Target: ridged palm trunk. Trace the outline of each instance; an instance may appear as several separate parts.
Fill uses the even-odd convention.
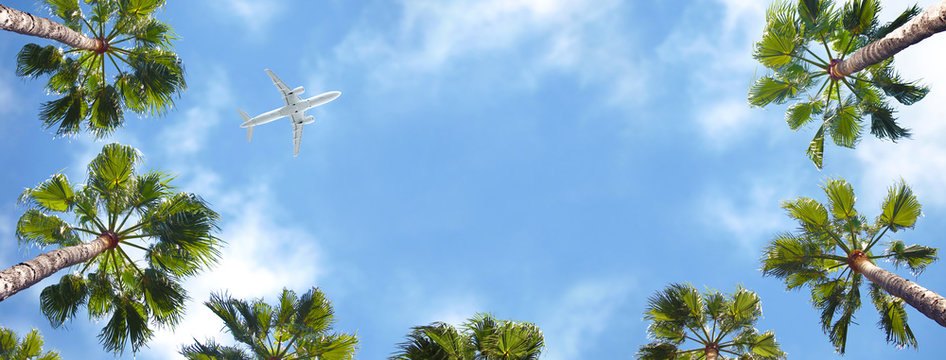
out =
[[[714,344],[709,344],[705,349],[705,360],[717,360],[719,353],[717,346]]]
[[[0,29],[15,32],[26,35],[42,37],[61,42],[74,48],[79,48],[99,52],[104,51],[105,42],[98,39],[88,37],[61,24],[54,21],[4,6],[0,4]]]
[[[936,33],[946,30],[946,0],[944,0],[938,4],[932,6],[913,19],[893,31],[886,36],[859,49],[847,59],[837,64],[832,75],[839,78],[852,74],[878,63],[894,55],[900,51]]]
[[[18,292],[31,286],[64,268],[87,261],[108,249],[112,242],[110,237],[102,234],[93,241],[55,250],[41,254],[30,260],[21,263],[0,272],[0,301]]]
[[[900,298],[913,307],[942,326],[946,327],[946,298],[911,281],[904,279],[873,264],[863,252],[857,251],[850,259],[850,264],[853,269],[884,289],[889,294]]]

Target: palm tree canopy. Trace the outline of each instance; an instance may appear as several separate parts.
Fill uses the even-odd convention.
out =
[[[225,294],[213,294],[205,304],[209,308],[222,319],[226,328],[236,340],[249,350],[254,356],[250,357],[244,349],[219,345],[211,339],[202,344],[198,341],[182,348],[181,354],[190,360],[233,359],[264,359],[283,360],[300,359],[345,360],[353,359],[358,343],[357,337],[353,334],[331,333],[334,317],[334,313],[330,301],[318,288],[313,287],[301,296],[290,290],[284,289],[274,307],[259,299],[248,301],[233,298]]]
[[[58,98],[41,105],[40,118],[47,128],[55,128],[57,135],[71,135],[80,132],[83,124],[96,137],[103,137],[124,124],[124,111],[129,110],[140,115],[161,115],[173,106],[173,98],[186,88],[181,60],[172,50],[171,42],[177,39],[170,26],[154,18],[154,11],[164,5],[164,0],[88,0],[84,6],[77,0],[44,0],[52,14],[63,21],[64,25],[78,32],[87,32],[107,45],[96,49],[72,48],[65,50],[53,45],[43,46],[31,43],[24,46],[17,55],[17,75],[32,78],[48,75],[46,90]]]
[[[15,333],[8,329],[0,327],[0,358],[11,360],[61,360],[60,355],[54,351],[49,351],[43,352],[42,348],[44,344],[43,338],[37,330],[33,329],[20,341]]]
[[[653,342],[641,346],[636,356],[643,360],[667,360],[704,358],[710,348],[724,360],[729,354],[739,359],[785,359],[785,353],[781,351],[771,330],[760,334],[754,326],[762,314],[760,298],[753,292],[739,287],[730,295],[724,295],[715,290],[709,289],[702,293],[689,284],[672,284],[648,298],[648,309],[643,317],[650,322],[647,332]]]
[[[841,77],[833,68],[857,49],[885,36],[917,15],[920,10],[915,6],[906,10],[894,21],[881,25],[878,19],[880,8],[879,0],[849,0],[842,7],[829,0],[776,0],[766,12],[766,25],[761,40],[755,44],[753,57],[773,72],[760,78],[750,88],[748,97],[750,105],[763,107],[773,103],[782,104],[791,101],[785,117],[790,129],[795,130],[814,122],[818,127],[806,153],[819,169],[823,166],[824,141],[827,136],[838,146],[853,148],[861,138],[865,119],[870,120],[870,133],[879,138],[895,141],[910,136],[909,130],[900,126],[887,99],[891,97],[906,106],[923,99],[930,89],[913,82],[903,80],[893,68],[893,57],[868,67],[862,72]]]
[[[809,288],[813,304],[821,313],[821,327],[840,353],[844,354],[849,326],[855,319],[855,312],[861,305],[861,286],[864,276],[851,268],[854,257],[865,256],[871,260],[886,259],[898,266],[905,266],[915,274],[922,272],[926,266],[937,259],[937,249],[919,245],[906,246],[902,240],[889,241],[883,254],[875,254],[877,246],[886,234],[913,227],[921,213],[921,206],[910,188],[903,181],[891,187],[881,206],[881,211],[872,224],[854,208],[856,198],[852,186],[843,179],[828,179],[822,187],[828,200],[826,205],[805,197],[783,202],[782,206],[790,216],[801,224],[798,232],[778,234],[765,249],[762,261],[762,274],[782,279],[788,289]],[[871,283],[868,293],[881,318],[877,325],[886,332],[888,342],[900,346],[916,346],[917,342],[909,326],[903,300],[888,294],[877,284]]]
[[[449,324],[438,322],[423,326],[414,327],[408,335],[408,340],[398,345],[400,349],[388,359],[395,360],[534,360],[538,359],[544,346],[544,337],[540,329],[535,324],[510,320],[498,320],[488,314],[477,314],[461,326],[460,330]]]
[[[134,148],[118,144],[107,144],[88,166],[89,175],[85,184],[73,185],[65,175],[57,174],[23,193],[20,200],[31,207],[19,219],[16,232],[21,244],[67,248],[81,243],[83,237],[103,237],[109,240],[109,246],[71,273],[63,276],[58,283],[47,287],[41,293],[41,308],[53,326],[58,327],[75,316],[80,306],[85,305],[91,318],[107,320],[98,337],[108,351],[121,352],[129,343],[135,352],[153,335],[153,326],[168,327],[177,324],[183,313],[186,293],[180,284],[183,279],[194,275],[216,262],[221,241],[213,235],[217,228],[218,215],[198,196],[175,191],[169,183],[171,176],[157,170],[141,174],[135,170],[142,157]],[[60,216],[71,214],[75,221],[70,222]]]

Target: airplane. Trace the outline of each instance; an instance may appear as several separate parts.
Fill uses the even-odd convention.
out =
[[[309,109],[329,102],[337,98],[341,93],[337,91],[326,92],[304,100],[298,96],[304,92],[304,88],[300,86],[292,90],[270,70],[265,68],[265,71],[271,78],[274,84],[282,94],[285,106],[262,114],[252,118],[240,109],[238,111],[244,121],[240,126],[247,129],[247,142],[251,140],[254,126],[264,124],[285,117],[290,117],[293,128],[293,135],[294,151],[293,156],[298,156],[302,133],[303,126],[314,122],[314,116],[305,116],[305,111]]]

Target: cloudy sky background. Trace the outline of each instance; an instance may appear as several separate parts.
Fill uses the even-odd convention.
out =
[[[191,298],[186,319],[173,331],[161,331],[138,359],[173,359],[180,345],[211,337],[230,343],[218,320],[201,305],[211,292],[225,290],[234,296],[272,299],[284,286],[299,292],[318,285],[335,304],[338,331],[356,332],[361,340],[360,359],[388,357],[411,327],[435,321],[458,323],[478,312],[536,323],[545,331],[547,360],[628,359],[647,341],[642,317],[647,297],[674,281],[730,291],[739,283],[761,294],[765,316],[757,327],[773,331],[792,359],[836,358],[804,291],[787,293],[779,280],[761,277],[758,260],[763,246],[775,233],[795,228],[778,203],[801,195],[824,200],[818,186],[826,177],[842,176],[854,184],[860,211],[873,218],[889,186],[902,177],[916,192],[925,212],[916,229],[896,234],[903,241],[942,247],[946,215],[946,123],[941,105],[946,95],[946,35],[937,35],[897,56],[897,69],[908,79],[921,79],[933,89],[923,102],[896,110],[914,138],[894,144],[867,136],[854,151],[826,145],[825,170],[818,171],[803,154],[815,128],[791,132],[783,121],[784,107],[749,108],[745,96],[751,80],[766,71],[751,58],[751,45],[761,34],[766,3],[752,0],[646,1],[589,0],[365,1],[207,0],[188,4],[171,3],[159,14],[183,38],[174,45],[186,66],[189,89],[164,118],[128,119],[125,128],[103,142],[84,136],[57,140],[37,121],[38,105],[48,100],[40,82],[15,77],[15,55],[26,42],[50,43],[7,32],[0,38],[0,125],[0,162],[7,171],[0,181],[0,263],[7,267],[42,252],[16,247],[15,222],[25,209],[15,203],[20,192],[61,170],[75,181],[85,177],[85,166],[107,141],[133,145],[145,154],[145,166],[178,174],[175,185],[206,198],[222,216],[220,237],[229,243],[217,268],[187,283]],[[63,329],[51,329],[39,311],[38,294],[49,280],[0,303],[0,325],[24,333],[35,326],[66,359],[108,358],[95,339],[101,325],[79,316]],[[335,89],[342,92],[340,99],[311,111],[317,122],[305,128],[300,156],[293,159],[290,125],[284,120],[258,127],[248,144],[236,108],[255,116],[282,104],[263,68],[273,69],[289,86],[305,86],[308,96]],[[872,307],[866,300],[849,337],[847,358],[942,358],[944,329],[910,308],[908,312],[920,348],[899,350],[885,343]],[[920,277],[898,273],[942,294],[946,289],[946,265],[935,263]],[[884,1],[887,21],[912,1]],[[46,15],[33,1],[10,1],[4,5]]]

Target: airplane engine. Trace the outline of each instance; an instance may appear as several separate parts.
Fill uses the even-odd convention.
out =
[[[292,93],[296,95],[299,95],[305,92],[304,87],[300,86],[292,90]]]
[[[308,116],[306,116],[303,120],[303,124],[310,124],[314,122],[314,116],[310,115]]]

